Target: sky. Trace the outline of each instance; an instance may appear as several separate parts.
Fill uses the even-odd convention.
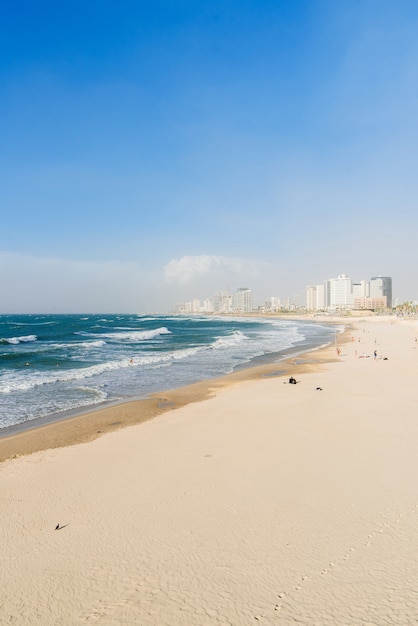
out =
[[[306,287],[346,272],[355,282],[378,275],[393,276],[393,296],[401,301],[418,299],[417,269],[418,265],[418,3],[414,0],[156,0],[67,0],[0,2],[0,313],[171,312],[177,303],[244,286],[253,289],[256,305],[273,296],[305,302]]]

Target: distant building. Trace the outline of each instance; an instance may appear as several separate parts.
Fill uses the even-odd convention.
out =
[[[216,313],[230,313],[232,310],[232,297],[227,290],[217,294],[213,297],[213,311]]]
[[[306,305],[308,310],[321,310],[325,308],[325,289],[324,284],[320,284],[307,287],[306,300]]]
[[[232,308],[234,312],[248,313],[253,311],[253,293],[251,289],[245,288],[238,288],[234,293],[232,297]]]
[[[346,274],[341,274],[336,278],[332,278],[325,281],[323,285],[315,285],[307,287],[306,296],[307,310],[319,310],[323,309],[336,310],[359,308],[366,309],[380,309],[388,307],[392,308],[392,279],[389,277],[372,277],[370,281],[364,280],[354,283],[351,280]]]
[[[352,285],[351,279],[345,274],[341,274],[337,278],[333,278],[325,281],[325,295],[324,299],[326,308],[335,309],[341,309],[352,308],[353,304]]]
[[[392,308],[392,277],[385,277],[379,276],[377,277],[372,277],[369,282],[370,288],[369,296],[373,297],[386,297],[387,307]]]
[[[266,300],[264,306],[264,310],[267,312],[276,312],[280,310],[281,306],[281,302],[279,297],[272,296]]]
[[[212,313],[214,309],[213,306],[213,300],[210,298],[208,298],[203,301],[203,312],[208,313]]]
[[[376,297],[368,296],[370,297],[358,297],[354,298],[354,309],[368,309],[370,310],[383,309],[387,307],[387,300],[386,296]]]
[[[369,281],[364,280],[358,283],[352,283],[352,288],[353,298],[364,298],[369,296],[370,294],[370,288]]]
[[[191,303],[191,312],[194,313],[200,313],[201,311],[201,303],[199,299],[195,298]]]

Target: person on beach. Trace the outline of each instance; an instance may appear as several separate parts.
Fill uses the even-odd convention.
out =
[[[374,360],[378,359],[377,358],[377,350],[374,350]]]
[[[297,384],[297,381],[296,380],[292,375],[289,379],[289,384]]]

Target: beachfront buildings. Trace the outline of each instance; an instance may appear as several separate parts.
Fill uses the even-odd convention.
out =
[[[221,314],[236,313],[250,313],[254,310],[253,297],[253,291],[245,287],[240,287],[231,294],[228,290],[223,291],[216,294],[211,298],[206,298],[202,304],[199,299],[195,299],[189,302],[179,303],[176,306],[175,312],[179,314],[199,314],[217,313]]]
[[[308,286],[306,294],[307,306],[307,310],[335,310],[358,309],[380,309],[392,307],[392,278],[379,276],[377,277],[372,277],[369,281],[365,280],[355,283],[345,274],[341,274],[335,278],[331,278],[327,280],[321,285]]]
[[[253,293],[251,289],[245,288],[239,288],[233,293],[232,304],[233,312],[248,313],[253,311]]]
[[[307,302],[306,306],[308,310],[320,310],[324,308],[325,296],[325,285],[323,284],[316,285],[307,287],[307,291],[306,298]]]
[[[392,277],[385,277],[379,276],[377,277],[372,277],[369,282],[370,290],[369,297],[386,297],[387,303],[387,307],[392,308]]]

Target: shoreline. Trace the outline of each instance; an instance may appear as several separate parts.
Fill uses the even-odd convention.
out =
[[[217,378],[211,378],[181,387],[150,394],[144,398],[111,401],[97,407],[89,407],[67,413],[39,418],[5,428],[0,435],[0,462],[53,448],[59,448],[91,441],[104,434],[129,426],[143,423],[171,410],[183,407],[190,403],[203,401],[214,395],[218,389],[244,381],[261,379],[267,377],[283,377],[289,375],[296,375],[310,371],[320,364],[331,361],[332,342],[318,347],[307,346],[305,350],[296,345],[284,350],[279,354],[284,355],[278,360],[273,360],[278,353],[256,357],[249,362],[238,366],[232,372]],[[343,326],[343,330],[336,334],[339,338],[339,344],[344,345],[350,326],[345,319],[326,320],[328,325]],[[315,320],[323,325],[324,320]],[[306,359],[297,359],[303,355]],[[260,359],[265,363],[259,364]]]
[[[390,319],[356,321],[339,341],[340,354],[330,345],[303,358],[289,358],[287,375],[294,374],[299,384],[289,385],[278,363],[242,371],[153,398],[158,416],[130,429],[111,422],[112,432],[87,443],[46,450],[2,463],[0,475],[2,540],[0,556],[5,565],[0,576],[4,599],[2,614],[8,623],[31,624],[34,616],[44,626],[73,623],[213,626],[213,622],[224,624],[304,625],[416,624],[418,600],[414,584],[418,576],[418,559],[413,546],[418,544],[418,455],[417,387],[418,365],[418,322]],[[138,422],[137,402],[106,410],[108,420],[115,419],[115,409]],[[69,422],[78,430],[84,419]]]

